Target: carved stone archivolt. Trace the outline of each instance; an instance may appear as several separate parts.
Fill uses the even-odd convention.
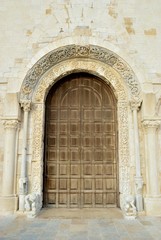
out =
[[[32,192],[42,194],[43,178],[43,153],[44,127],[45,99],[49,90],[54,83],[63,77],[74,72],[81,72],[81,71],[90,73],[99,77],[112,87],[118,102],[118,140],[119,144],[118,147],[119,151],[118,155],[119,161],[119,180],[120,202],[120,206],[123,207],[126,196],[130,194],[130,173],[129,161],[130,157],[129,150],[129,127],[128,120],[129,100],[137,104],[140,100],[140,91],[138,83],[132,70],[122,59],[112,52],[106,49],[94,45],[82,46],[71,45],[60,48],[49,53],[39,60],[28,73],[23,83],[20,95],[20,101],[23,102],[31,100],[32,104],[31,118],[32,118],[33,125],[32,150],[33,148],[32,157],[32,174],[31,179],[32,187],[31,185]]]
[[[123,79],[126,84],[131,96],[131,98],[137,100],[140,96],[140,92],[139,85],[137,81],[134,73],[127,63],[121,58],[116,54],[109,50],[99,46],[93,45],[82,46],[78,45],[68,45],[63,47],[56,49],[50,52],[43,57],[30,69],[25,78],[21,90],[20,99],[31,99],[32,95],[37,84],[42,76],[50,69],[57,64],[64,61],[71,59],[77,59],[77,58],[97,60],[98,61],[104,63],[109,66],[116,70]]]
[[[50,69],[44,78],[40,79],[39,83],[35,89],[33,96],[32,101],[36,103],[40,103],[44,102],[44,99],[47,93],[46,89],[49,89],[51,85],[52,85],[59,79],[65,75],[66,75],[73,72],[79,72],[84,71],[89,73],[93,73],[95,75],[99,76],[99,77],[104,79],[108,84],[110,84],[113,89],[115,93],[117,98],[119,98],[119,100],[123,100],[125,99],[127,94],[125,90],[125,86],[123,86],[121,78],[117,72],[113,70],[110,66],[106,66],[104,63],[89,61],[78,59],[75,60],[68,60],[64,62],[58,64],[54,67]]]

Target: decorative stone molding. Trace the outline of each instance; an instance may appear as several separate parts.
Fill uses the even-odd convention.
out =
[[[120,78],[119,74],[110,67],[105,64],[98,62],[87,61],[79,59],[75,59],[77,60],[69,60],[59,64],[49,70],[45,77],[40,80],[39,83],[35,89],[35,91],[33,95],[32,101],[36,103],[43,103],[47,93],[47,91],[45,90],[49,89],[62,75],[62,77],[70,73],[75,72],[79,72],[83,71],[94,74],[103,79],[109,84],[111,85],[115,93],[117,98],[119,98],[120,101],[125,99],[126,97],[127,99],[127,94],[122,83],[122,79]]]
[[[144,129],[152,128],[157,129],[159,126],[161,122],[159,120],[153,119],[155,120],[143,120],[143,126],[146,128]]]
[[[34,127],[33,134],[34,132],[33,141],[33,152],[32,171],[32,192],[38,192],[40,195],[42,192],[42,184],[43,166],[43,148],[44,150],[43,142],[44,124],[44,105],[40,104],[35,104],[33,109],[34,115],[33,114]]]
[[[118,104],[118,126],[119,132],[118,136],[119,138],[118,140],[119,144],[118,149],[119,147],[119,190],[121,194],[123,194],[123,198],[121,195],[120,198],[120,204],[121,208],[123,208],[125,199],[124,200],[124,196],[129,195],[130,193],[130,180],[129,161],[129,145],[128,126],[128,103],[125,101],[119,101]]]
[[[22,100],[20,103],[22,108],[24,109],[22,110],[29,112],[31,108],[31,101],[27,100]]]
[[[79,58],[87,59],[85,58],[96,60],[110,66],[117,71],[124,80],[129,90],[131,99],[137,100],[140,99],[140,89],[134,73],[125,61],[116,54],[109,50],[99,46],[93,45],[88,45],[84,46],[78,45],[68,45],[57,49],[50,52],[43,57],[30,69],[25,78],[21,90],[20,99],[22,100],[27,99],[31,99],[34,92],[35,87],[41,78],[48,70],[54,66],[59,63],[71,59],[75,59]]]
[[[19,121],[17,120],[10,120],[6,119],[8,120],[4,120],[3,125],[4,123],[4,128],[7,129],[17,129],[19,126]]]

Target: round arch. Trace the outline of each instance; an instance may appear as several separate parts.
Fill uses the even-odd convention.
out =
[[[116,54],[109,50],[99,46],[93,45],[82,46],[80,45],[66,45],[68,46],[61,47],[50,52],[41,58],[28,72],[22,84],[20,92],[20,99],[21,101],[25,99],[31,99],[35,89],[39,81],[44,74],[50,69],[54,66],[66,60],[73,59],[87,59],[96,60],[110,66],[123,78],[128,90],[130,98],[133,100],[137,100],[140,99],[140,88],[134,72],[126,62]]]
[[[50,89],[58,80],[71,73],[78,72],[87,72],[99,77],[111,86],[117,99],[118,133],[118,141],[119,173],[120,206],[122,207],[124,202],[124,196],[131,194],[130,184],[129,161],[130,161],[129,146],[129,124],[128,120],[129,108],[129,102],[138,103],[141,99],[141,94],[138,82],[134,73],[127,63],[114,53],[102,47],[91,45],[86,46],[74,45],[68,45],[68,46],[60,48],[48,53],[37,62],[28,72],[23,82],[20,93],[20,102],[23,104],[31,102],[32,108],[30,115],[33,120],[32,143],[32,163],[31,188],[32,192],[36,192],[42,195],[43,181],[43,162],[44,136],[45,104],[46,97]]]

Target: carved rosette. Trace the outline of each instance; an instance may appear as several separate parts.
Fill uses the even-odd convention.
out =
[[[70,59],[85,58],[97,60],[110,66],[118,72],[124,80],[127,85],[132,99],[137,100],[140,96],[140,91],[138,83],[133,72],[126,62],[124,61],[117,55],[111,51],[102,47],[93,45],[88,45],[84,46],[78,45],[67,45],[67,46],[59,48],[50,52],[40,59],[29,71],[24,81],[22,86],[20,98],[21,100],[26,99],[31,99],[34,89],[36,85],[39,81],[42,76],[51,68],[57,64]]]
[[[10,120],[6,119],[8,120],[4,120],[3,125],[4,123],[4,128],[7,129],[17,129],[19,126],[19,121],[17,120]]]

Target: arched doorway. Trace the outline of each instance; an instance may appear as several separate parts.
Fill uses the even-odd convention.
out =
[[[117,125],[119,130],[118,133],[118,146],[116,151],[116,155],[118,153],[119,167],[117,159],[117,168],[120,175],[116,177],[119,179],[119,187],[117,187],[119,194],[119,204],[122,210],[126,202],[125,199],[129,194],[134,194],[134,189],[131,184],[131,176],[133,176],[133,172],[130,164],[134,151],[133,137],[131,133],[133,116],[130,107],[132,103],[137,108],[141,103],[142,98],[140,86],[138,80],[131,67],[119,56],[107,48],[90,44],[88,45],[79,45],[65,45],[60,48],[56,48],[46,54],[37,62],[32,67],[28,72],[21,87],[20,96],[20,102],[27,120],[33,119],[31,126],[30,127],[32,134],[32,140],[30,146],[32,150],[31,173],[31,187],[29,192],[38,195],[39,201],[39,205],[38,209],[41,209],[43,202],[42,193],[46,191],[43,187],[44,134],[45,116],[46,109],[45,108],[46,96],[54,83],[55,88],[59,80],[72,73],[81,72],[87,72],[96,76],[103,80],[104,84],[111,85],[117,99]],[[23,126],[24,135],[28,127],[27,121],[26,121]],[[24,163],[26,160],[26,148],[24,148]],[[135,159],[136,166],[140,165],[140,160]],[[23,186],[23,192],[26,191],[24,183]],[[24,178],[20,179],[20,183],[24,181]],[[31,105],[32,111],[27,107]],[[24,173],[28,176],[26,169]],[[142,179],[139,183],[142,184]]]
[[[118,205],[118,171],[117,142],[117,127],[116,104],[116,99],[111,88],[100,79],[92,75],[85,73],[75,73],[68,76],[57,82],[51,89],[47,97],[46,104],[46,121],[45,144],[44,182],[44,205],[52,205],[55,207],[74,207],[78,208],[87,207],[105,207]]]

